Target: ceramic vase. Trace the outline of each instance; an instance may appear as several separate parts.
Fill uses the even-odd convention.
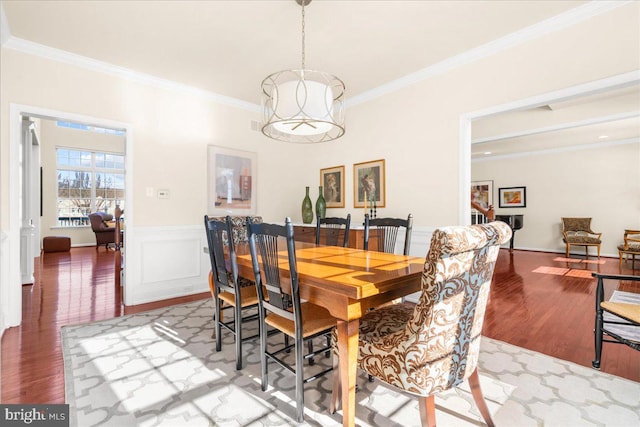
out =
[[[311,200],[309,196],[309,188],[307,185],[306,190],[306,194],[303,200],[302,205],[302,219],[304,224],[308,224],[312,223],[313,219],[313,208]]]
[[[323,187],[319,185],[319,195],[315,206],[317,219],[324,218],[326,217],[326,202],[323,195]]]

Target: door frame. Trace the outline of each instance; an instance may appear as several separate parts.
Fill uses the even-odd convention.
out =
[[[527,109],[546,105],[550,103],[563,101],[580,96],[585,96],[638,84],[640,80],[640,70],[633,71],[589,82],[534,96],[463,114],[460,117],[459,164],[460,171],[459,192],[459,224],[469,225],[471,221],[470,193],[471,189],[471,161],[472,121],[508,112]]]
[[[3,313],[4,321],[3,327],[19,326],[22,320],[22,288],[20,266],[20,233],[21,221],[19,204],[14,201],[19,200],[20,193],[19,160],[22,139],[22,117],[26,116],[45,119],[71,121],[105,128],[125,130],[125,153],[126,157],[125,172],[125,205],[127,213],[127,247],[135,236],[132,224],[134,223],[133,186],[133,126],[129,123],[34,106],[10,103],[9,120],[9,201],[10,199],[8,237],[5,243],[8,247],[8,251],[0,251],[0,294],[2,295],[0,312]],[[123,302],[126,294],[126,286],[128,273],[126,269],[123,290]]]

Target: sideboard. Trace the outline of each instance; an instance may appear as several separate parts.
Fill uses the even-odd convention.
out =
[[[296,224],[294,227],[294,237],[296,241],[315,243],[316,224]],[[357,249],[364,249],[364,226],[357,226],[350,229],[349,236],[349,247]],[[371,235],[369,243],[370,247],[377,247],[377,240],[375,235]],[[324,243],[324,234],[325,230],[321,229],[320,243]],[[343,234],[340,234],[339,240],[342,239]]]

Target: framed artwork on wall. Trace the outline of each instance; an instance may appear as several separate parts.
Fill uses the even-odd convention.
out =
[[[256,187],[257,157],[256,153],[216,146],[208,146],[207,160],[208,164],[208,187],[207,191],[208,197],[207,212],[211,215],[250,215],[256,213],[257,194]]]
[[[320,183],[323,187],[323,194],[327,208],[343,208],[345,205],[344,194],[345,184],[344,186],[345,167],[343,165],[334,167],[326,168],[320,170]]]
[[[526,207],[526,187],[510,187],[506,188],[499,188],[499,208]]]
[[[354,164],[354,170],[353,174],[354,184],[354,208],[362,208],[372,206],[379,208],[385,207],[386,203],[385,178],[385,159],[377,160]]]
[[[474,202],[481,206],[483,209],[487,209],[493,205],[493,183],[492,179],[487,181],[471,181],[471,202]],[[474,212],[477,210],[473,209],[471,210]]]

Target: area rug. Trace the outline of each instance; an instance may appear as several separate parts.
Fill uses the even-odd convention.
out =
[[[235,353],[232,335],[224,332],[222,352],[216,352],[212,332],[212,304],[209,299],[88,324],[62,327],[66,396],[70,409],[70,426],[281,426],[296,425],[293,375],[274,364],[270,364],[269,389],[261,392],[258,341],[244,343],[245,367],[240,371],[235,371]],[[481,384],[493,419],[498,426],[640,426],[640,384],[498,341],[483,337],[479,365]],[[356,424],[362,426],[419,426],[420,418],[416,399],[396,391],[378,381],[368,382],[365,374],[359,374],[356,398]],[[484,425],[466,385],[436,396],[437,425],[459,427]],[[331,393],[331,374],[305,386],[305,426],[340,426],[342,420],[341,411],[333,415],[328,412]],[[319,356],[316,365],[327,364],[330,359]]]

